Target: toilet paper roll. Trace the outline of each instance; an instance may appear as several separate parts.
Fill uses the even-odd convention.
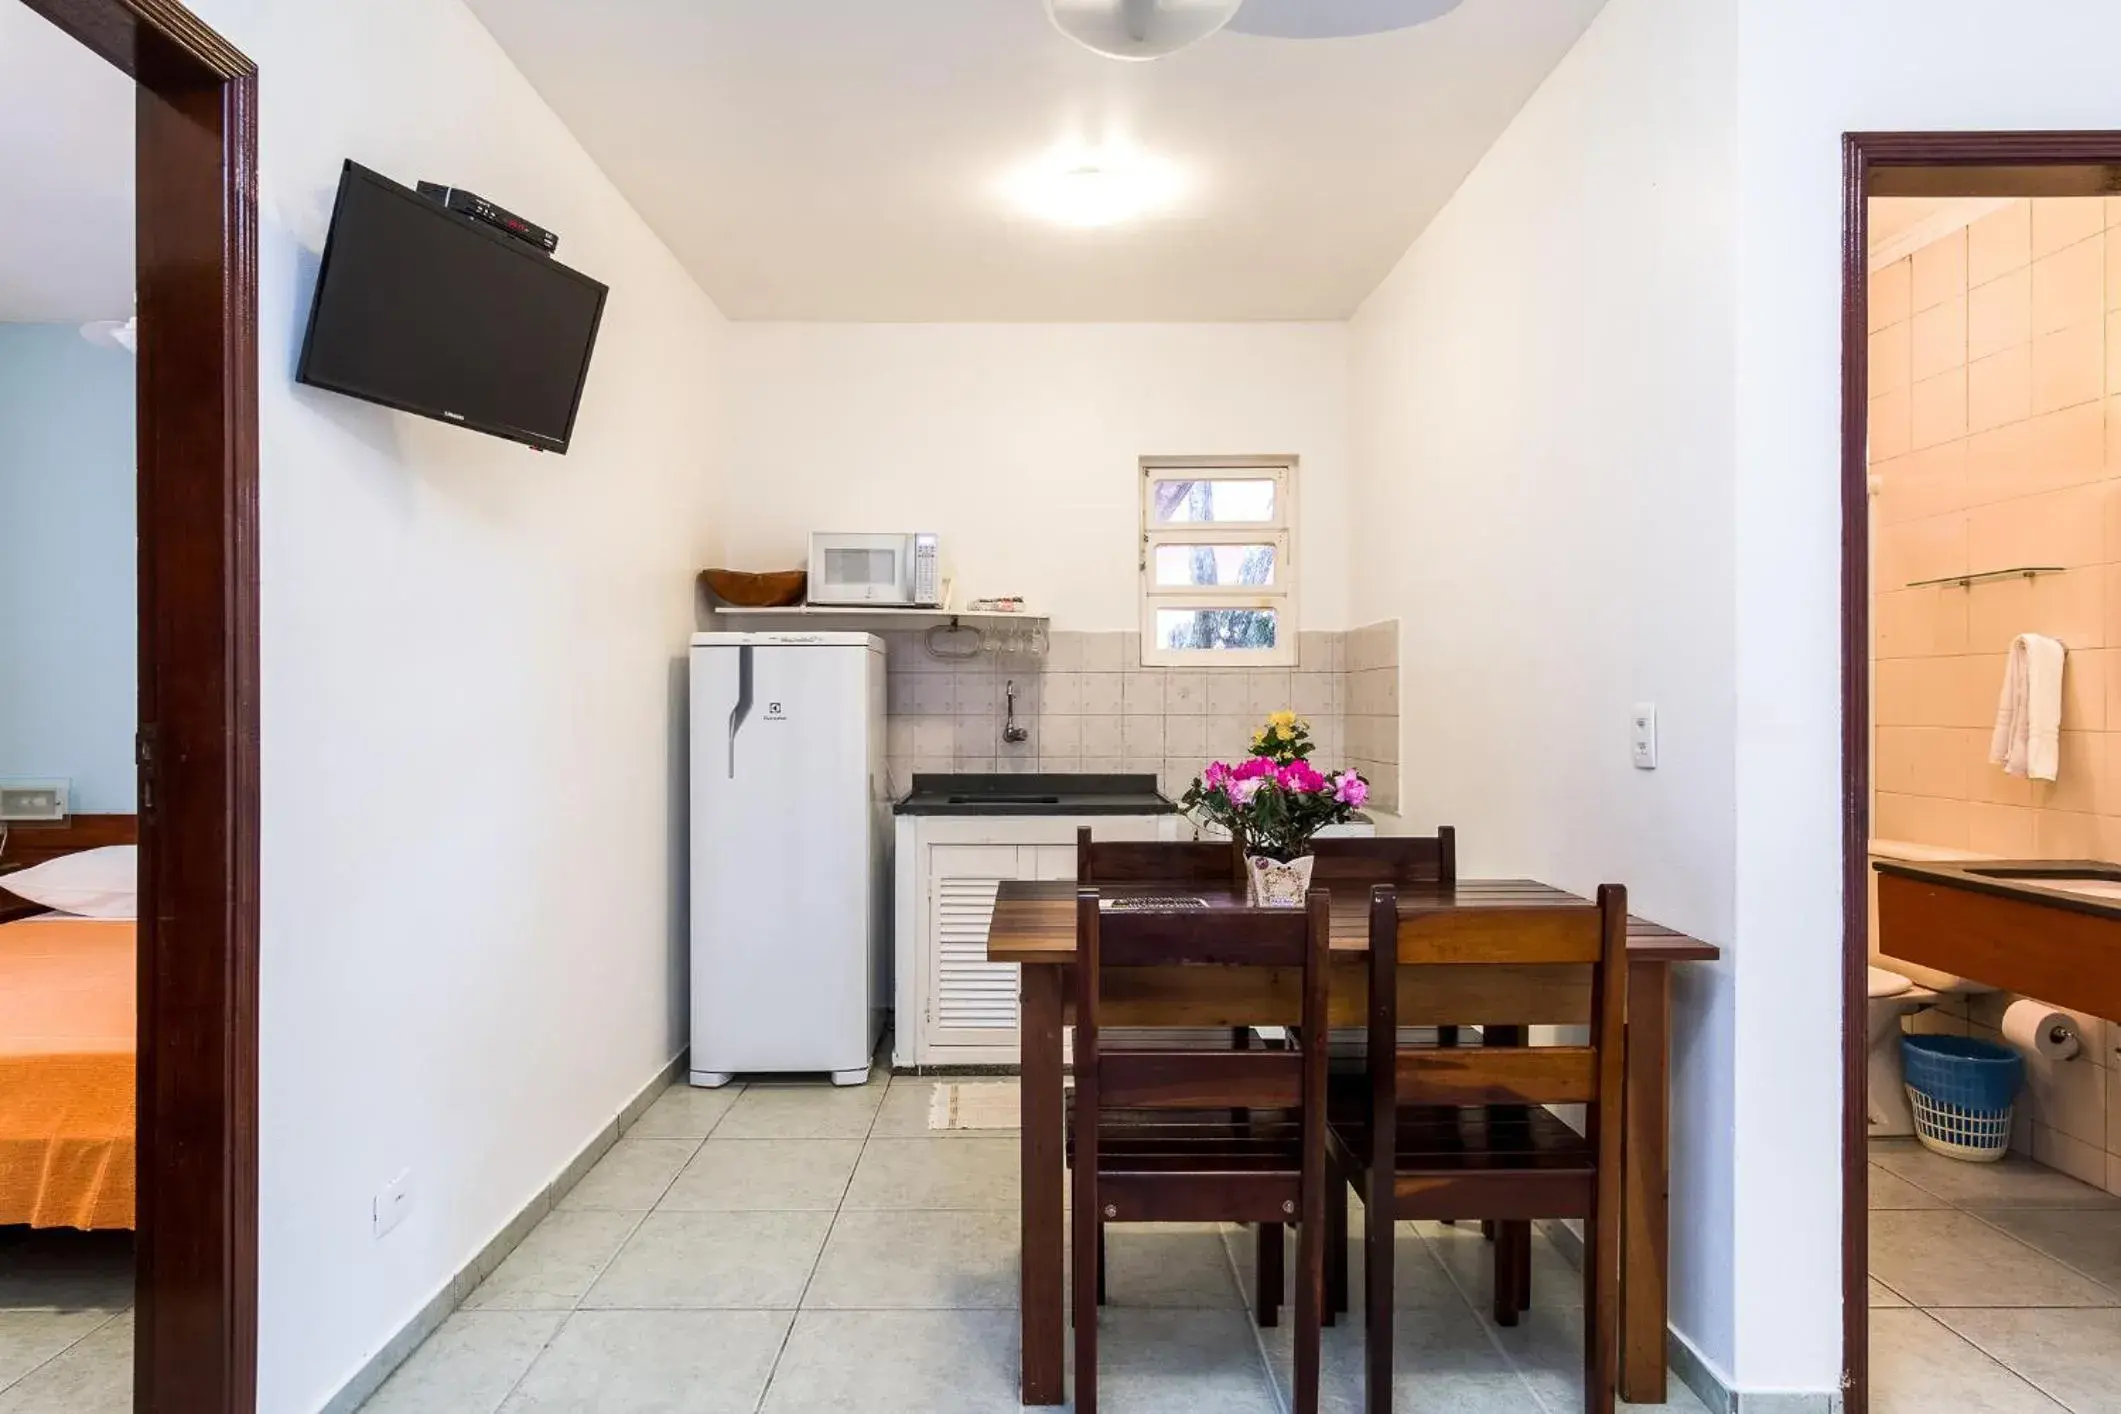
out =
[[[2005,1041],[2022,1050],[2049,1060],[2061,1061],[2073,1058],[2081,1051],[2082,1043],[2075,1021],[2070,1014],[2041,1001],[2027,998],[2016,1001],[2007,1008],[2002,1018],[2001,1033]]]

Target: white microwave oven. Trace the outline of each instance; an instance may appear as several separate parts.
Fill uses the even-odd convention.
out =
[[[939,607],[942,599],[937,535],[930,533],[867,533],[813,532],[810,543],[807,599],[813,605],[912,607]]]

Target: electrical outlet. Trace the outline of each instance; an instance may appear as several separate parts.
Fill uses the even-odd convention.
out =
[[[385,1184],[372,1199],[372,1224],[374,1237],[380,1239],[395,1229],[412,1209],[414,1200],[413,1175],[411,1169],[405,1169]]]
[[[70,812],[69,793],[70,782],[64,780],[0,781],[0,822],[60,822],[68,818]]]
[[[1631,754],[1634,767],[1643,770],[1654,770],[1657,766],[1657,709],[1652,703],[1637,703],[1631,711]]]

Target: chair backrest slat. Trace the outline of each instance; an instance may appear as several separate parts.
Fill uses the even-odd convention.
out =
[[[1595,904],[1494,908],[1444,908],[1414,916],[1399,925],[1394,944],[1400,965],[1448,965],[1549,964],[1591,966],[1601,960],[1601,915]]]
[[[1091,827],[1081,826],[1077,834],[1077,884],[1087,886],[1150,884],[1225,889],[1243,886],[1242,860],[1229,842],[1187,841],[1093,841]]]
[[[1443,825],[1434,836],[1399,836],[1313,839],[1313,885],[1337,891],[1365,889],[1381,883],[1405,888],[1450,886],[1456,884],[1455,830]]]
[[[1397,1102],[1401,1105],[1577,1104],[1597,1101],[1597,1052],[1589,1047],[1544,1046],[1515,1049],[1468,1047],[1424,1051],[1402,1050],[1398,1053]]]
[[[1315,1108],[1323,1115],[1325,1070],[1322,1047],[1276,1051],[1141,1051],[1101,1046],[1102,1000],[1108,980],[1119,982],[1144,969],[1190,966],[1295,970],[1302,977],[1302,1034],[1326,1034],[1330,923],[1328,894],[1313,890],[1304,909],[1217,908],[1205,910],[1105,909],[1094,889],[1078,890],[1076,1020],[1077,1103],[1092,1108],[1172,1109]]]
[[[1617,1116],[1624,1075],[1622,1060],[1626,963],[1626,896],[1623,887],[1606,885],[1595,904],[1418,910],[1401,920],[1395,889],[1374,888],[1370,920],[1369,1055],[1396,1057],[1392,1065],[1371,1065],[1372,1123],[1385,1127],[1402,1104],[1438,1106],[1588,1104],[1593,1108],[1592,1134],[1603,1142],[1618,1130],[1610,1123],[1601,1137],[1599,1116]],[[1588,1044],[1576,1046],[1399,1049],[1403,998],[1420,998],[1420,1005],[1406,1009],[1423,1024],[1519,1027],[1531,1024],[1587,1026]]]
[[[1248,1050],[1244,1051],[1100,1050],[1097,1059],[1101,1102],[1108,1108],[1144,1110],[1211,1107],[1293,1109],[1302,1104],[1300,1056],[1291,1051]]]

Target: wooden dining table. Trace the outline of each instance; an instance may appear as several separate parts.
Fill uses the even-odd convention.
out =
[[[1077,885],[1068,881],[1002,881],[991,916],[987,958],[1020,966],[1021,1156],[1021,1399],[1026,1405],[1057,1405],[1065,1401],[1063,1026],[1071,1018]],[[1646,920],[1629,916],[1622,1252],[1622,1397],[1633,1403],[1664,1403],[1666,1396],[1668,1205],[1668,1066],[1670,967],[1715,959],[1718,948]],[[1109,978],[1102,999],[1102,1023],[1109,1026],[1223,1028],[1294,1023],[1299,1005],[1297,974],[1250,968],[1131,969],[1120,992]],[[1360,1027],[1367,1016],[1368,899],[1365,892],[1348,891],[1332,900],[1330,1010],[1334,1026]],[[1451,886],[1400,889],[1400,921],[1440,910],[1579,904],[1585,900],[1558,888],[1531,880],[1461,880]],[[1100,888],[1105,897],[1183,893],[1216,908],[1241,905],[1237,892],[1150,885]],[[1424,1016],[1424,997],[1402,990],[1402,1020],[1409,1024],[1477,1023],[1477,1018]],[[1581,998],[1558,998],[1555,1021],[1581,1014]],[[1548,1017],[1496,1018],[1514,1026],[1544,1024]]]

